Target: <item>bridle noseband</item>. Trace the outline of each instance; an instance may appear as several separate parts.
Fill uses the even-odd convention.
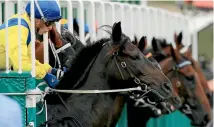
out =
[[[182,62],[178,64],[177,64],[173,67],[171,68],[173,69],[171,69],[164,74],[168,75],[167,74],[173,71],[179,71],[177,70],[181,69],[186,66],[191,65],[192,65],[192,62],[188,60],[186,60]]]

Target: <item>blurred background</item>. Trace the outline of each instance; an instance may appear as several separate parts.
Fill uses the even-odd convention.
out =
[[[213,1],[211,0],[196,1],[192,0],[178,0],[162,1],[156,0],[158,1],[148,0],[137,0],[133,1],[125,0],[105,0],[108,1],[119,2],[139,5],[143,5],[166,9],[170,11],[175,12],[181,13],[189,16],[192,17],[192,20],[197,20],[196,29],[198,32],[198,50],[199,60],[203,68],[208,79],[208,80],[213,79],[213,75],[209,72],[207,71],[212,71],[213,69]],[[209,17],[204,17],[205,15],[209,15]]]
[[[178,0],[162,1],[156,0],[158,1],[148,0],[137,0],[133,1],[125,0],[106,0],[104,1],[109,1],[126,3],[139,5],[146,6],[150,6],[159,8],[163,8],[173,12],[176,12],[181,13],[190,17],[192,17],[192,20],[196,20],[196,29],[198,32],[197,38],[198,42],[198,57],[202,68],[208,80],[212,80],[213,78],[213,17],[213,0],[205,0],[201,1],[197,0]],[[213,88],[213,83],[210,83],[210,87]]]

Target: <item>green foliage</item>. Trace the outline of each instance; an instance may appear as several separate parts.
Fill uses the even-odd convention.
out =
[[[205,54],[204,55],[210,60],[212,60],[213,56],[213,24],[210,25],[198,33],[198,49],[199,55]]]

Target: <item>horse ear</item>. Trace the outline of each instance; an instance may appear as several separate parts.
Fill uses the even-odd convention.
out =
[[[145,36],[143,36],[139,42],[138,47],[140,50],[141,51],[143,52],[146,48],[147,46],[147,41]]]
[[[188,50],[192,51],[192,44],[190,44],[188,48]]]
[[[192,43],[188,48],[187,51],[183,54],[187,57],[191,57],[192,55]]]
[[[166,39],[164,39],[160,41],[161,48],[166,48],[168,45],[166,41]]]
[[[136,35],[135,34],[133,44],[137,46],[138,43]]]
[[[75,32],[79,35],[79,26],[76,19],[74,17],[73,22],[73,28]]]
[[[178,43],[177,42],[177,35],[175,31],[174,36],[174,42]]]
[[[172,43],[170,46],[171,50],[171,54],[173,58],[176,62],[179,62],[182,58],[182,57],[179,51],[178,50],[173,48]]]
[[[122,33],[121,24],[121,22],[117,22],[119,23],[114,23],[112,30],[112,38],[114,43],[116,43],[120,42]]]
[[[176,44],[178,45],[182,44],[182,39],[183,37],[182,32],[180,32],[177,38],[177,40]]]
[[[152,42],[152,47],[155,52],[159,51],[158,50],[158,45],[156,40],[155,37],[153,37]]]

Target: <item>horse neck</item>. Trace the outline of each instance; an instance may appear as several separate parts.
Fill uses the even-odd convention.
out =
[[[196,95],[199,99],[201,103],[209,115],[210,116],[211,116],[210,112],[211,114],[211,108],[207,97],[204,91],[198,76],[196,72],[195,74],[196,86],[195,93]]]
[[[196,61],[193,60],[193,62],[192,60],[194,68],[197,73],[201,83],[205,92],[208,92],[209,91],[209,87],[205,76],[202,71],[199,65]]]
[[[82,86],[82,88],[91,89],[91,88],[103,90],[105,89],[107,89],[105,90],[110,89],[106,80],[103,74],[104,66],[100,64],[99,65],[99,60],[95,60],[90,70],[88,71],[90,71],[87,77],[87,78]],[[90,61],[93,62],[93,61],[94,60]],[[99,59],[98,57],[97,59]],[[90,64],[92,64],[91,62]],[[95,79],[97,80],[94,80]]]
[[[124,103],[121,98],[119,98],[113,94],[106,94],[100,93],[102,94],[93,94],[88,96],[90,96],[90,100],[87,101],[93,103],[88,103],[88,105],[92,105],[94,107],[93,108],[89,110],[93,110],[88,114],[84,114],[89,116],[92,118],[92,122],[93,126],[115,126],[119,118],[120,114],[122,110],[122,106],[120,105],[124,104]],[[79,89],[84,90],[108,90],[110,89],[110,85],[108,83],[107,79],[104,74],[105,70],[105,68],[104,64],[100,64],[100,57],[97,57],[97,59],[94,63],[87,77],[87,78],[83,84]],[[95,120],[93,114],[96,114],[96,118]],[[89,126],[92,123],[88,123]],[[84,95],[87,96],[89,95]]]
[[[118,114],[120,114],[122,110],[121,104],[125,104],[120,100],[122,99],[116,99],[116,94],[110,94],[103,93],[99,94],[82,94],[84,95],[73,94],[68,97],[67,100],[73,100],[74,103],[71,105],[75,105],[72,107],[77,107],[77,108],[73,113],[78,117],[78,113],[76,112],[85,112],[83,118],[78,118],[83,121],[80,123],[85,123],[85,126],[92,126],[92,125],[96,127],[103,126],[111,126],[119,119]],[[109,58],[103,57],[107,54],[103,51],[101,51],[97,56],[95,55],[86,69],[83,75],[85,77],[79,83],[76,89],[81,90],[111,90],[110,86],[111,86],[108,81],[108,79],[105,74],[106,70],[106,66]],[[78,100],[87,100],[87,105],[83,102]],[[66,75],[67,79],[71,76],[67,77],[69,74]],[[75,74],[73,73],[75,72],[72,73],[72,67],[71,70],[71,74]],[[106,50],[108,49],[103,49]]]

